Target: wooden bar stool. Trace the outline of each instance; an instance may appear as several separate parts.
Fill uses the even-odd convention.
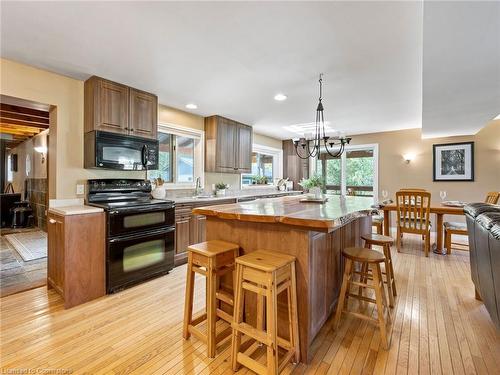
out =
[[[299,347],[295,263],[295,257],[273,251],[259,250],[240,257],[236,259],[236,277],[235,304],[233,321],[232,352],[232,369],[237,372],[240,363],[258,374],[278,374],[285,367],[293,356],[296,363],[299,359]],[[277,297],[282,291],[287,291],[288,300],[289,340],[278,337],[277,314]],[[243,311],[245,291],[257,293],[257,329],[243,321]],[[242,333],[255,340],[257,344],[263,344],[267,346],[267,362],[266,366],[250,358],[259,345],[252,345],[244,352],[240,352],[241,339]],[[280,364],[278,360],[278,347],[284,348],[286,353]],[[264,330],[264,315],[265,319],[266,330]],[[264,303],[266,307],[266,313],[264,313]]]
[[[192,245],[187,248],[188,254],[187,276],[185,302],[184,320],[183,329],[183,338],[188,339],[191,334],[207,344],[207,355],[211,358],[215,357],[216,345],[222,338],[216,336],[216,322],[219,318],[231,324],[232,320],[232,316],[218,307],[218,301],[221,301],[231,306],[234,306],[233,297],[230,293],[219,288],[220,277],[234,270],[234,263],[239,254],[239,245],[232,243],[217,240],[213,240]],[[207,281],[206,288],[206,312],[198,317],[193,319],[193,300],[195,273],[197,273],[205,276]],[[206,334],[195,326],[207,320],[207,330]]]
[[[384,219],[382,215],[373,215],[372,218],[372,227],[373,225],[376,229],[376,233],[381,235],[383,232],[383,223]]]
[[[389,344],[387,336],[387,331],[386,320],[384,316],[384,306],[387,312],[387,323],[391,322],[390,310],[387,305],[380,265],[385,259],[384,255],[377,251],[365,248],[353,248],[345,248],[342,253],[346,261],[342,284],[334,322],[334,329],[338,328],[342,312],[353,315],[353,316],[377,323],[380,330],[382,342],[387,350],[389,348]],[[376,304],[378,320],[370,316],[360,313],[347,310],[347,300],[349,297]],[[361,277],[359,282],[354,280],[355,271],[354,263],[368,264],[371,269],[372,278],[368,278],[368,273],[361,273]],[[375,299],[351,293],[350,288],[352,285],[364,288],[372,288],[375,292]],[[370,279],[371,283],[367,283]]]
[[[387,286],[387,290],[389,298],[389,306],[394,308],[394,299],[397,295],[395,279],[392,259],[391,252],[391,247],[394,243],[394,239],[390,237],[377,234],[367,234],[360,237],[365,241],[365,247],[371,249],[373,245],[382,246],[385,259],[385,269],[382,273],[383,277],[385,275],[384,282]],[[368,272],[368,267],[363,265],[365,272]]]

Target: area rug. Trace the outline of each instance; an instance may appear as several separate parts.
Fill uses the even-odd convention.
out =
[[[42,258],[47,257],[47,233],[42,231],[36,231],[21,233],[17,233],[5,235],[5,237],[13,247],[20,255],[24,261],[29,261]]]

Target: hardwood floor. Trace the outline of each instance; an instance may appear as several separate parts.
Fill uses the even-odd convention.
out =
[[[171,274],[136,287],[65,311],[62,301],[55,292],[44,287],[1,298],[1,354],[0,365],[3,374],[9,369],[31,369],[54,368],[71,370],[73,374],[231,374],[229,340],[221,344],[216,359],[207,359],[205,346],[194,338],[187,341],[182,340],[182,327],[185,274],[186,270],[184,266],[174,269]],[[284,373],[303,374],[472,374],[497,374],[500,367],[500,333],[496,331],[482,303],[474,299],[474,289],[470,277],[468,252],[454,251],[451,256],[442,256],[431,253],[425,259],[419,238],[406,236],[403,245],[403,254],[392,249],[398,293],[391,330],[392,343],[389,352],[382,348],[379,332],[373,324],[350,317],[342,319],[338,332],[331,331],[331,318],[314,343],[316,353],[311,364],[288,365]],[[204,307],[204,284],[197,278],[194,312]],[[222,330],[228,326],[221,323],[217,329]],[[250,373],[243,368],[239,373]]]

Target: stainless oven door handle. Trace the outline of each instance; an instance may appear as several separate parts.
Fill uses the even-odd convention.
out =
[[[109,243],[113,243],[130,240],[137,239],[146,238],[155,236],[160,235],[164,235],[171,232],[175,231],[175,226],[149,231],[147,232],[137,233],[129,235],[125,235],[118,237],[112,238],[108,240]]]
[[[143,167],[147,167],[148,161],[148,147],[147,145],[143,145],[142,152],[142,161]]]
[[[152,206],[144,207],[134,207],[126,208],[121,210],[117,210],[109,211],[110,216],[111,215],[122,214],[132,215],[132,214],[148,212],[153,212],[162,211],[170,209],[175,207],[172,205],[166,205],[164,206],[156,207]]]

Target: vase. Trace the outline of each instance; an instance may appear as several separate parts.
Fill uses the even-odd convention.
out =
[[[221,196],[225,196],[226,192],[226,189],[218,189],[220,190],[216,190],[216,196],[220,197]]]
[[[166,190],[165,186],[157,186],[151,193],[154,199],[164,199],[166,195]]]
[[[314,187],[309,189],[309,193],[316,199],[320,199],[321,197],[321,188],[319,187]]]

